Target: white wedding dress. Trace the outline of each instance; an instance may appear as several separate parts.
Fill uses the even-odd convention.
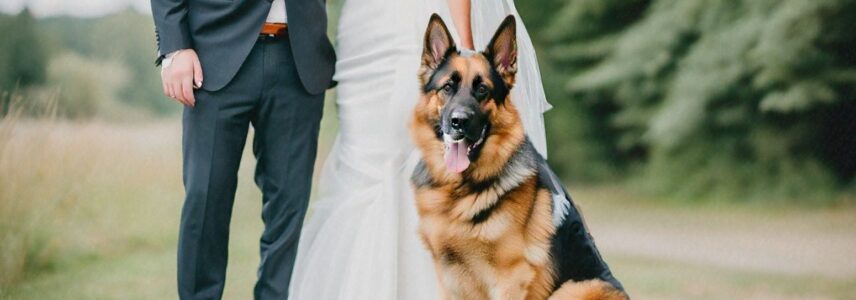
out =
[[[437,286],[431,257],[417,236],[418,217],[408,178],[420,156],[411,143],[407,129],[412,107],[418,99],[417,71],[420,63],[423,35],[431,13],[440,13],[457,40],[445,0],[346,0],[340,18],[337,37],[337,62],[336,69],[338,114],[340,131],[323,169],[318,187],[318,200],[313,203],[301,236],[296,263],[290,286],[290,299],[302,300],[351,299],[437,299]],[[518,24],[519,75],[511,97],[521,112],[527,132],[541,153],[545,155],[545,142],[542,113],[550,108],[545,100],[533,48],[524,27]],[[516,13],[512,0],[473,0],[472,5],[473,40],[477,49],[483,48],[505,16]]]

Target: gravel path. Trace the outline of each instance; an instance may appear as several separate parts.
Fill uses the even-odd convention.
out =
[[[731,269],[754,271],[776,274],[820,276],[831,278],[856,278],[856,208],[832,209],[820,211],[771,211],[755,208],[744,209],[678,208],[665,209],[661,207],[640,205],[621,205],[581,202],[589,225],[602,252],[666,260],[701,265],[709,265]]]

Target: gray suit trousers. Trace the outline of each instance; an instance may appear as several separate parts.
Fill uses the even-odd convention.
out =
[[[237,173],[250,124],[254,127],[253,152],[257,160],[255,181],[263,194],[263,206],[261,214],[265,227],[260,240],[261,261],[254,293],[256,299],[286,299],[303,219],[307,208],[323,105],[323,93],[314,95],[306,91],[298,76],[288,39],[265,38],[258,41],[233,79],[222,89],[215,91],[196,90],[196,106],[185,108],[183,116],[183,162],[186,197],[181,217],[178,253],[178,286],[180,299],[220,299],[223,291],[228,253],[229,227],[237,182]]]

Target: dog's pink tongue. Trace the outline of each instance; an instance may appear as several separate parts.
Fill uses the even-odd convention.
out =
[[[455,173],[459,173],[465,170],[469,166],[470,162],[467,155],[467,144],[463,141],[458,142],[454,142],[449,144],[444,156],[447,169],[451,172]]]

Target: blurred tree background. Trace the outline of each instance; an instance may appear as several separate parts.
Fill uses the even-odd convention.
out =
[[[58,115],[75,119],[102,117],[112,119],[124,119],[131,116],[164,116],[176,113],[179,107],[164,99],[160,91],[159,70],[153,64],[156,51],[151,17],[130,9],[101,17],[92,18],[54,17],[35,19],[29,11],[25,9],[16,15],[0,15],[0,32],[4,32],[4,38],[0,40],[0,88],[3,92],[0,102],[5,108],[14,96],[23,97],[36,112],[56,98]]]
[[[546,114],[550,162],[571,187],[608,262],[634,298],[649,299],[852,299],[856,285],[856,234],[856,53],[856,0],[516,0],[516,4],[535,43],[547,96],[555,108]],[[46,1],[24,0],[37,8],[0,16],[0,208],[0,299],[175,299],[175,249],[182,202],[180,105],[162,96],[152,18],[143,11],[148,3],[107,0],[88,1],[80,7],[131,5],[138,8],[103,14],[74,11],[99,17],[43,16]],[[231,229],[228,276],[224,299],[251,299],[258,261],[261,196],[253,184],[254,160],[250,146],[245,147]],[[328,98],[321,133],[319,158],[325,157],[337,129],[333,90]],[[344,0],[327,0],[331,36]]]
[[[547,114],[550,161],[565,178],[574,183],[628,183],[645,191],[688,201],[784,201],[808,203],[834,203],[842,193],[856,192],[856,84],[856,0],[764,0],[742,1],[718,0],[544,0],[516,2],[539,52],[548,98],[556,108]],[[160,95],[158,69],[153,66],[155,47],[151,17],[130,9],[97,18],[50,17],[34,19],[27,9],[16,15],[0,15],[0,30],[6,35],[0,41],[0,108],[5,108],[16,95],[37,107],[56,100],[59,115],[74,119],[173,116],[180,108]],[[330,19],[334,19],[341,1],[334,1]]]
[[[747,201],[760,200],[797,201],[809,203],[834,201],[836,193],[856,188],[856,21],[856,0],[764,0],[742,1],[712,0],[687,1],[673,0],[585,0],[563,1],[518,1],[519,9],[537,44],[549,99],[556,108],[547,114],[551,163],[568,177],[578,181],[626,180],[648,191],[683,199]]]

